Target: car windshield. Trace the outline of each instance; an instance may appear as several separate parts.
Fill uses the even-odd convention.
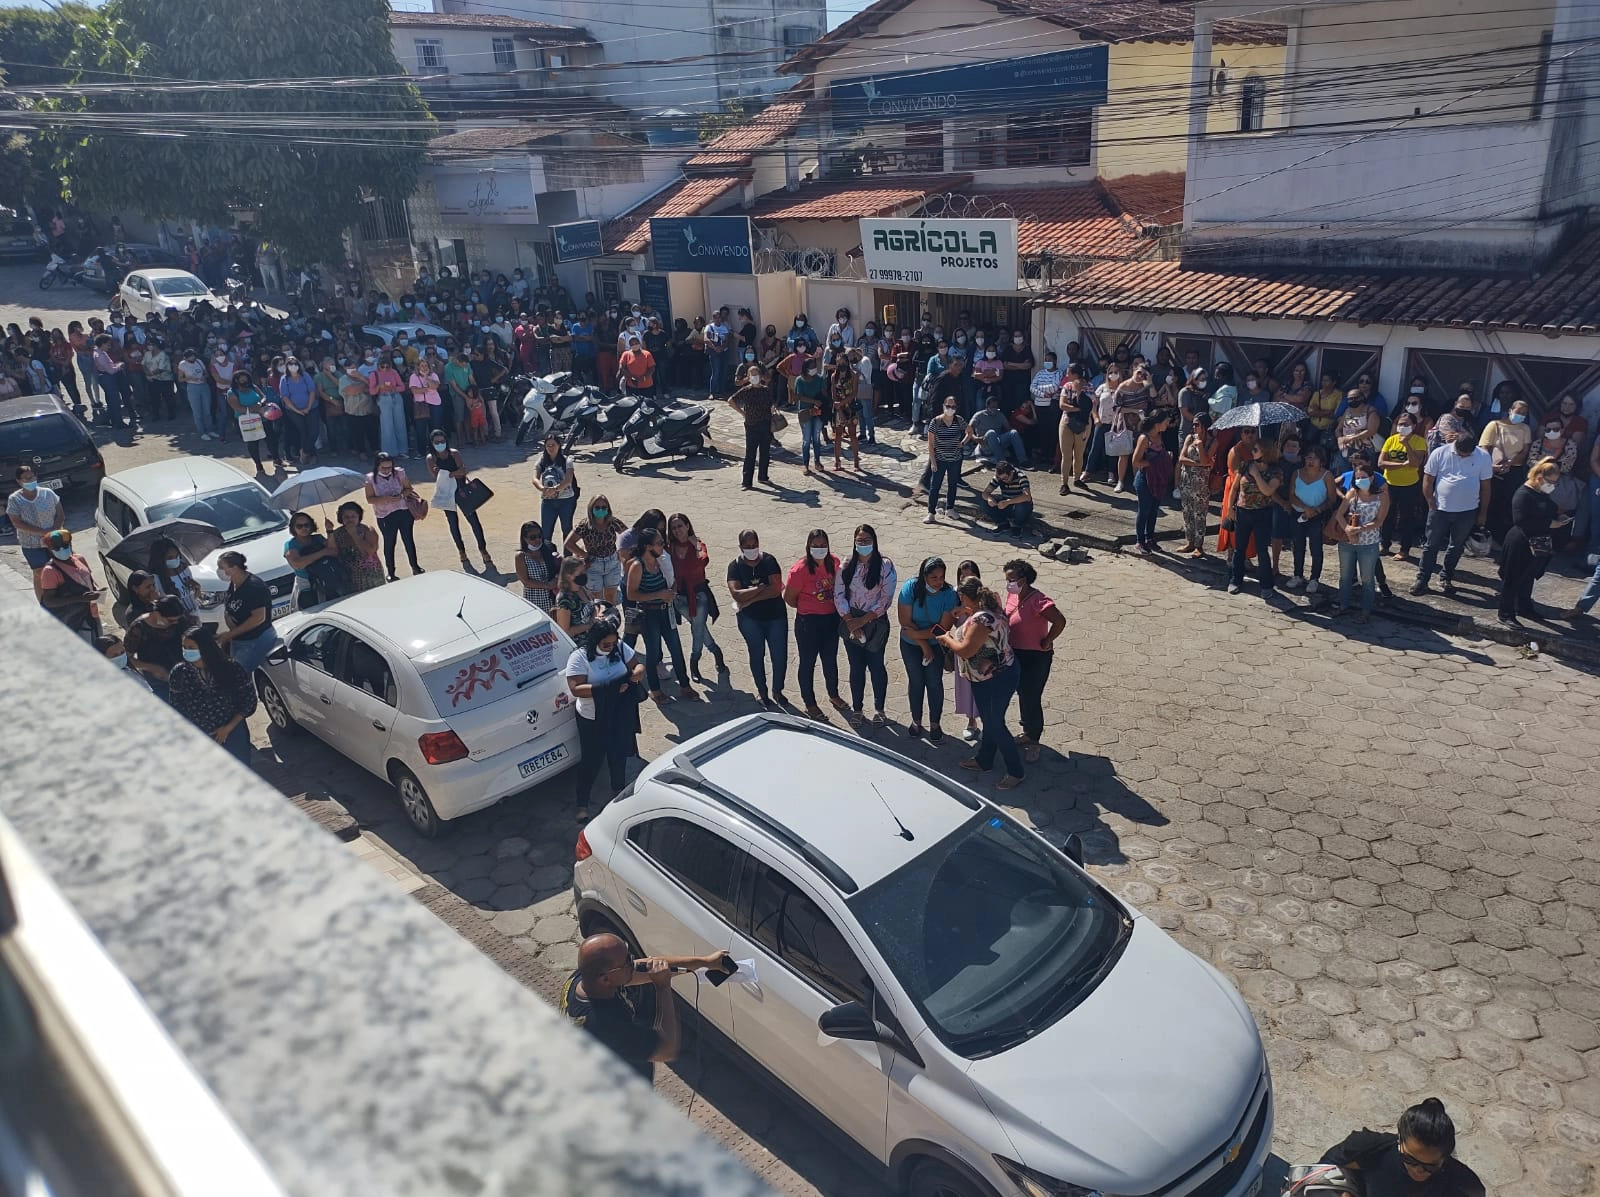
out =
[[[58,455],[89,448],[92,442],[82,427],[66,415],[49,413],[30,418],[8,421],[0,425],[0,451],[7,456],[29,455],[34,456]]]
[[[850,899],[849,906],[932,1029],[951,1049],[971,1058],[990,1055],[1021,1042],[1057,1020],[1092,991],[1120,949],[1127,925],[1119,905],[1029,832],[1004,816],[987,811],[917,858]]]
[[[228,489],[197,496],[189,496],[152,506],[146,513],[146,522],[151,523],[170,518],[182,518],[196,520],[216,527],[227,543],[234,543],[287,527],[286,513],[270,505],[264,492],[258,486],[240,485]]]
[[[206,287],[199,279],[191,277],[166,277],[153,280],[155,291],[162,296],[175,297],[198,296],[206,293]]]

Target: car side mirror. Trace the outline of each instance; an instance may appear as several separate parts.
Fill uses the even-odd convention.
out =
[[[865,1006],[855,1000],[836,1005],[818,1017],[818,1028],[824,1034],[837,1039],[870,1042],[887,1042],[892,1040],[892,1035],[876,1023]]]
[[[1062,849],[1065,855],[1080,868],[1085,868],[1085,859],[1083,842],[1081,836],[1076,833],[1072,833],[1066,838]]]
[[[281,643],[270,650],[265,659],[265,663],[269,665],[280,665],[288,662],[291,658],[290,650]]]

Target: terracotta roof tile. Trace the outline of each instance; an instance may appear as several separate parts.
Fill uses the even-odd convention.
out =
[[[793,133],[806,109],[805,102],[788,101],[771,105],[747,122],[716,137],[686,163],[687,168],[748,168],[752,160],[751,150],[768,147]]]
[[[762,196],[748,214],[759,221],[853,219],[885,215],[921,202],[929,195],[956,190],[972,182],[972,174],[929,176],[878,176],[840,181],[823,181],[804,184],[795,192],[781,191]]]
[[[1161,226],[1182,224],[1185,193],[1185,174],[1181,172],[1159,172],[1100,180],[1124,214],[1142,226]]]
[[[736,175],[686,179],[646,201],[608,224],[604,231],[603,240],[608,252],[629,253],[643,252],[650,244],[649,220],[654,217],[677,217],[697,215],[743,182],[742,177]]]
[[[1324,319],[1363,324],[1376,323],[1589,335],[1600,335],[1600,229],[1584,235],[1537,276],[1522,278],[1464,277],[1446,274],[1234,273],[1185,269],[1177,261],[1117,261],[1097,263],[1077,274],[1042,301],[1052,306],[1221,315],[1290,320]]]

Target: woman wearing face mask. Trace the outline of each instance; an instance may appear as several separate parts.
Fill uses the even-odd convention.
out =
[[[94,638],[93,646],[118,672],[118,676],[124,680],[129,681],[147,693],[153,692],[153,688],[149,679],[131,665],[127,648],[123,640],[116,635],[102,634]]]
[[[1381,548],[1381,528],[1388,511],[1389,499],[1386,488],[1379,488],[1375,482],[1376,474],[1372,461],[1364,454],[1356,458],[1352,473],[1352,487],[1334,516],[1342,528],[1343,538],[1339,543],[1340,580],[1339,595],[1333,614],[1339,615],[1349,611],[1352,588],[1359,572],[1362,589],[1362,609],[1357,621],[1366,623],[1375,604],[1375,573]]]
[[[284,557],[298,579],[298,607],[303,609],[338,598],[342,594],[343,572],[339,565],[337,548],[324,536],[318,533],[315,521],[308,512],[294,512],[290,519],[291,536],[284,544]]]
[[[673,582],[669,577],[670,566],[664,566],[665,544],[660,533],[655,528],[646,528],[635,533],[626,572],[626,599],[639,609],[639,627],[646,649],[646,676],[650,697],[658,703],[667,701],[660,682],[660,666],[664,641],[683,698],[692,701],[701,698],[690,684],[679,637],[672,620]]]
[[[185,610],[178,596],[166,595],[157,600],[153,609],[135,618],[128,626],[125,643],[132,669],[138,671],[152,691],[166,701],[170,670],[182,659],[181,646],[183,628],[196,618]]]
[[[1305,590],[1309,596],[1320,592],[1324,553],[1323,528],[1340,498],[1333,475],[1327,470],[1325,449],[1314,445],[1304,450],[1299,468],[1289,474],[1287,494],[1294,518],[1289,538],[1293,564],[1293,576],[1285,582],[1285,589],[1292,591]],[[1309,583],[1305,572],[1307,549],[1311,555]]]
[[[603,594],[606,603],[615,603],[622,584],[623,574],[621,562],[618,556],[618,537],[628,530],[628,526],[613,514],[609,500],[605,495],[597,495],[590,502],[585,519],[579,522],[565,540],[562,550],[568,555],[582,555],[587,562],[591,590]]]
[[[250,763],[251,745],[246,719],[256,710],[257,696],[250,671],[237,660],[229,660],[210,627],[195,621],[183,631],[181,659],[169,672],[169,701],[176,711],[246,766]]]
[[[580,760],[574,771],[577,822],[589,819],[589,798],[602,762],[606,763],[612,791],[619,791],[626,783],[626,760],[636,752],[636,737],[639,728],[636,693],[646,670],[634,650],[621,642],[616,624],[600,619],[588,628],[581,647],[572,652],[563,671],[568,688],[575,701],[580,741]]]
[[[367,475],[365,490],[367,501],[371,506],[383,537],[385,562],[388,582],[398,581],[395,571],[395,548],[397,539],[403,541],[413,575],[425,572],[418,564],[414,537],[415,518],[411,511],[409,501],[416,498],[416,493],[404,471],[387,452],[380,452],[375,458],[373,471]]]
[[[977,577],[970,577],[958,584],[959,620],[953,630],[935,635],[934,640],[953,655],[957,671],[970,682],[983,728],[975,756],[959,762],[962,769],[983,773],[993,766],[997,754],[1004,760],[1005,774],[996,784],[1002,791],[1014,788],[1024,780],[1024,768],[1017,742],[1004,725],[1008,708],[1018,684],[1020,669],[1010,643],[1010,624],[998,599]]]
[[[409,376],[407,384],[412,400],[412,417],[418,456],[426,456],[432,431],[446,428],[439,375],[431,358],[419,358]]]
[[[271,590],[267,583],[248,570],[245,557],[237,551],[228,551],[218,558],[219,572],[229,585],[224,605],[225,629],[217,634],[217,643],[227,645],[234,660],[250,675],[281,640],[273,624]]]
[[[667,543],[674,581],[674,614],[679,623],[688,622],[691,628],[690,675],[692,680],[703,684],[705,680],[699,668],[704,650],[710,649],[718,675],[727,674],[727,666],[721,649],[711,634],[710,623],[719,613],[706,577],[709,556],[707,548],[697,536],[689,516],[675,512],[667,521]]]
[[[831,374],[830,381],[832,424],[832,435],[836,472],[842,472],[842,454],[845,442],[848,437],[853,470],[859,474],[861,468],[857,429],[858,425],[857,402],[859,387],[859,377],[855,365],[857,358],[854,350],[840,350],[829,366]]]
[[[799,661],[797,672],[801,698],[807,715],[813,719],[823,719],[823,713],[816,701],[814,687],[815,667],[820,662],[829,700],[837,710],[848,711],[848,707],[838,692],[837,655],[840,625],[834,598],[840,563],[830,551],[827,532],[815,528],[807,537],[805,555],[790,566],[783,593],[784,601],[796,610],[795,639]]]
[[[579,490],[573,464],[564,451],[560,438],[552,433],[545,438],[541,454],[534,464],[534,484],[540,489],[541,497],[540,521],[546,539],[553,542],[558,528],[564,537],[571,533]]]
[[[1053,645],[1065,629],[1066,621],[1053,600],[1035,587],[1037,572],[1031,564],[1021,558],[1006,562],[1007,592],[1005,610],[1010,630],[1010,643],[1019,663],[1018,694],[1022,733],[1018,740],[1026,763],[1037,763],[1044,727],[1042,696],[1053,665]]]
[[[787,666],[788,623],[784,600],[783,572],[774,556],[761,550],[759,536],[753,529],[744,529],[739,536],[739,554],[728,566],[726,580],[729,593],[736,605],[739,630],[746,643],[758,700],[763,709],[786,703],[783,691]],[[771,692],[769,697],[767,665],[768,656],[771,662]]]
[[[71,630],[92,638],[102,632],[97,601],[105,592],[95,581],[87,561],[74,551],[72,534],[66,528],[51,530],[43,537],[43,545],[51,557],[40,570],[37,582],[40,603]]]
[[[307,373],[299,359],[292,357],[285,360],[283,376],[278,381],[277,388],[286,417],[286,452],[297,453],[299,464],[303,467],[315,464],[317,443],[321,434],[321,418],[320,401],[314,381]]]
[[[266,444],[275,468],[281,471],[286,467],[280,454],[278,420],[266,418],[267,401],[265,393],[255,385],[251,374],[242,368],[232,372],[227,397],[228,404],[258,473],[263,472],[261,450],[262,442]]]
[[[540,523],[528,520],[521,527],[519,549],[514,558],[514,569],[521,585],[525,601],[547,612],[551,612],[554,604],[561,560],[553,545],[545,540]]]
[[[1406,562],[1413,545],[1420,539],[1427,506],[1422,496],[1421,471],[1427,459],[1426,441],[1419,428],[1417,415],[1410,411],[1409,403],[1395,419],[1392,433],[1384,443],[1379,458],[1389,499],[1389,509],[1382,529],[1381,550],[1386,555],[1397,540],[1399,547],[1393,559]]]
[[[944,508],[947,516],[953,516],[956,491],[959,480],[964,446],[968,433],[968,423],[960,417],[957,397],[942,388],[943,396],[940,414],[930,421],[927,434],[927,458],[928,472],[927,495],[928,511],[923,523],[932,524],[937,522],[937,506],[942,480],[945,493]]]
[[[1209,411],[1201,409],[1192,413],[1190,426],[1177,455],[1176,475],[1187,542],[1179,552],[1193,560],[1206,557],[1204,542],[1206,534],[1214,459],[1211,431],[1212,418]]]
[[[966,725],[962,734],[963,741],[976,744],[981,736],[979,714],[970,679],[957,667],[954,674],[953,684],[954,710],[957,715],[966,717]],[[964,560],[958,564],[955,589],[958,595],[962,583],[970,578],[981,581],[981,569],[974,561]],[[958,597],[958,622],[960,610]]]
[[[468,567],[469,561],[460,528],[460,517],[464,515],[473,532],[484,570],[494,570],[494,564],[487,550],[484,531],[475,507],[461,505],[459,495],[469,478],[461,450],[450,448],[448,435],[441,428],[431,431],[431,451],[427,458],[427,465],[434,482],[434,491],[430,505],[443,512],[462,567]]]
[[[1539,609],[1532,599],[1533,584],[1546,572],[1554,551],[1557,533],[1570,524],[1571,515],[1562,516],[1552,496],[1561,473],[1558,463],[1547,456],[1529,469],[1524,483],[1518,487],[1511,501],[1512,522],[1504,537],[1504,550],[1499,572],[1501,583],[1498,607],[1498,621],[1508,626],[1522,628],[1520,617],[1538,617]]]
[[[588,630],[599,616],[602,604],[587,589],[588,577],[586,564],[581,558],[569,557],[561,561],[551,614],[554,619],[576,642],[581,643]]]
[[[861,725],[864,719],[863,708],[867,675],[871,675],[874,698],[873,726],[883,726],[887,722],[884,709],[887,689],[886,653],[890,630],[888,614],[899,587],[894,562],[880,553],[876,531],[871,524],[858,525],[853,536],[854,551],[835,576],[833,603],[840,620],[839,634],[843,638],[849,670],[851,702],[847,717],[853,725]]]
[[[1528,463],[1542,453],[1542,445],[1535,445],[1536,432],[1529,424],[1529,405],[1525,400],[1519,399],[1510,404],[1508,410],[1489,421],[1479,440],[1479,446],[1489,453],[1493,469],[1487,527],[1495,540],[1502,541],[1512,521],[1511,498],[1526,479]]]
[[[812,475],[811,461],[814,454],[818,471],[826,472],[822,457],[822,429],[827,383],[819,374],[817,363],[809,357],[802,361],[799,376],[794,379],[792,386],[801,434],[803,472],[807,477]]]
[[[338,526],[332,531],[331,539],[337,553],[345,593],[354,594],[383,585],[385,581],[384,569],[379,557],[380,538],[377,532],[364,524],[364,507],[353,501],[347,501],[337,508]]]
[[[907,676],[911,724],[907,733],[914,739],[926,734],[933,743],[943,738],[940,723],[944,700],[944,662],[940,649],[933,641],[934,634],[952,625],[957,601],[954,588],[947,584],[945,562],[939,557],[928,557],[920,564],[917,576],[904,582],[897,597],[897,620],[900,630],[900,649]],[[925,733],[922,723],[924,699],[926,699],[930,729]]]

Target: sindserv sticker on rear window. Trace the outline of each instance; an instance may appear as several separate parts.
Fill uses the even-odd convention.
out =
[[[440,714],[447,718],[452,714],[474,709],[516,693],[523,684],[552,672],[558,632],[547,626],[500,643],[477,656],[430,672],[424,678]]]

